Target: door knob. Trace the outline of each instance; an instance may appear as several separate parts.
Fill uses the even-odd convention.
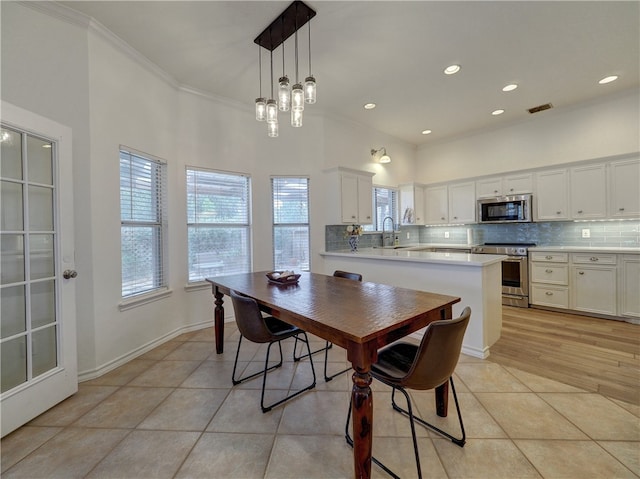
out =
[[[74,270],[65,270],[63,273],[63,278],[65,279],[69,279],[76,278],[77,276],[77,272]]]

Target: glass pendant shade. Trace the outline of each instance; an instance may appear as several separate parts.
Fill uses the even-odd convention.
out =
[[[316,104],[316,84],[314,76],[310,76],[305,79],[304,94],[304,99],[306,103],[311,104]]]
[[[292,127],[301,127],[302,125],[303,110],[298,110],[292,109],[291,112],[291,123]]]
[[[291,91],[288,77],[285,75],[279,79],[278,98],[278,105],[280,111],[289,111],[291,100]]]
[[[304,92],[301,84],[297,83],[292,87],[292,101],[291,108],[294,110],[304,110]]]
[[[260,97],[255,100],[256,118],[257,121],[265,121],[266,119],[266,102],[265,98]]]
[[[278,137],[278,125],[277,121],[273,122],[268,122],[267,126],[268,128],[268,137]]]
[[[276,101],[272,99],[268,99],[270,100],[267,100],[266,109],[266,118],[267,122],[277,122],[277,116],[278,110]]]

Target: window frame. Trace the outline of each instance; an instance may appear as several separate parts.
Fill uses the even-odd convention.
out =
[[[123,301],[120,305],[122,310],[127,309],[127,305],[136,305],[144,297],[159,295],[163,297],[169,292],[169,275],[168,266],[169,262],[168,241],[168,168],[167,161],[148,153],[142,152],[124,145],[119,145],[119,163],[123,160],[123,154],[129,157],[130,167],[134,158],[140,159],[139,168],[143,162],[154,165],[154,172],[149,177],[153,184],[152,193],[152,203],[155,207],[153,212],[154,220],[145,220],[123,219],[122,170],[119,174],[120,184],[120,219],[121,223],[120,236],[121,270],[121,297]],[[154,260],[152,266],[153,274],[151,287],[135,290],[125,294],[124,270],[123,263],[124,259],[123,232],[125,228],[149,228],[153,228],[155,237],[152,256]],[[129,194],[134,195],[134,189],[130,184]]]
[[[310,271],[311,265],[311,235],[310,212],[310,177],[306,175],[274,175],[270,177],[271,193],[271,208],[272,230],[272,264],[274,269],[279,270],[278,262],[276,256],[276,231],[280,228],[296,227],[301,228],[306,228],[307,234],[306,249],[307,263],[306,267],[299,267],[298,270],[303,271]],[[306,180],[306,222],[276,222],[276,213],[274,204],[276,200],[275,195],[274,180],[288,180],[287,179]],[[295,268],[283,268],[291,270]]]
[[[383,229],[377,229],[378,221],[383,221],[385,217],[378,219],[378,213],[376,205],[377,190],[381,189],[390,191],[394,196],[392,205],[394,210],[392,216],[395,228],[397,230],[400,223],[400,192],[399,188],[380,185],[373,185],[372,190],[372,202],[373,220],[371,225],[364,225],[364,232],[372,234],[377,233],[381,233]]]
[[[252,226],[252,182],[251,175],[240,172],[234,172],[202,167],[185,165],[185,188],[186,204],[187,262],[186,266],[187,272],[187,286],[196,286],[204,284],[206,277],[214,277],[223,274],[230,274],[223,266],[218,268],[212,263],[213,274],[201,275],[193,274],[190,256],[192,252],[190,240],[191,236],[190,231],[192,228],[201,229],[209,228],[222,230],[230,228],[245,232],[246,236],[246,247],[245,256],[247,260],[245,272],[251,272],[253,268],[253,248],[252,239],[253,235]],[[196,218],[192,218],[190,211],[189,198],[191,186],[189,182],[190,172],[205,174],[218,175],[246,179],[246,197],[244,200],[247,207],[246,216],[246,222],[242,223],[234,222],[213,222],[191,221],[198,218],[195,211]],[[204,253],[204,251],[199,251],[196,254]]]

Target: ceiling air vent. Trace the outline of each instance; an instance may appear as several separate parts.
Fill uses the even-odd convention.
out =
[[[532,114],[546,110],[553,108],[553,106],[550,102],[546,104],[541,105],[528,109],[527,111],[531,114]]]

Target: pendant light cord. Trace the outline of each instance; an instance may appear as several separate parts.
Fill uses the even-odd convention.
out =
[[[307,17],[308,29],[308,43],[309,53],[308,57],[309,65],[309,76],[311,76],[311,42],[310,23],[310,17]]]
[[[261,46],[259,45],[258,44],[259,62],[259,93],[260,91],[259,97],[262,98],[262,77],[261,52]]]

